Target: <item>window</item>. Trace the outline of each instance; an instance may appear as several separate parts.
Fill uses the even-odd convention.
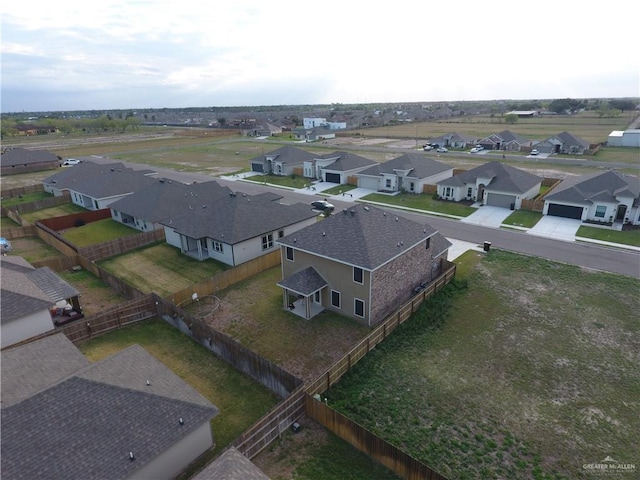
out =
[[[364,308],[365,306],[364,301],[361,300],[356,298],[355,300],[354,298],[354,311],[355,315],[360,317],[364,317]]]
[[[444,195],[445,199],[447,197],[453,196],[453,188],[451,187],[445,187],[444,190]]]
[[[286,247],[286,259],[290,261],[294,261],[294,252],[293,248],[289,247]]]
[[[278,238],[282,238],[284,235],[284,230],[280,230],[278,233]]]
[[[429,249],[430,247],[430,245],[431,237],[430,237],[426,239],[425,244],[425,249]]]
[[[212,241],[213,246],[213,250],[220,253],[223,253],[223,244],[217,241]]]
[[[410,182],[410,191],[413,192],[415,191],[415,184],[414,182]]]
[[[262,250],[265,250],[273,248],[273,234],[267,234],[262,237]]]
[[[320,291],[316,291],[314,294],[314,302],[316,303],[320,303],[321,298],[320,295]]]
[[[331,304],[333,307],[340,308],[341,306],[340,292],[333,290],[331,292]]]
[[[391,188],[391,179],[386,179],[386,188]]]
[[[470,198],[472,197],[472,187],[468,187],[467,193],[467,197]]]
[[[363,269],[357,267],[353,267],[353,281],[356,283],[363,284]]]
[[[605,216],[607,207],[603,205],[598,205],[596,208],[595,217],[602,218],[606,217]]]

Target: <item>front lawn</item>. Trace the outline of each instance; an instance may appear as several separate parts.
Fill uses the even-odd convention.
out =
[[[323,194],[330,195],[338,195],[342,193],[345,193],[349,191],[357,188],[357,186],[353,185],[343,185],[341,184],[322,191],[321,193]]]
[[[294,176],[290,175],[286,176],[272,175],[273,174],[262,175],[258,174],[247,178],[243,180],[255,183],[263,183],[292,188],[297,189],[312,185],[310,179],[298,176]]]
[[[394,196],[375,193],[363,196],[362,200],[385,204],[392,206],[397,206],[430,212],[434,212],[462,217],[465,217],[475,212],[476,209],[460,203],[451,201],[434,200],[432,194],[416,194],[402,193]]]
[[[532,228],[543,216],[541,212],[537,212],[525,210],[516,210],[506,218],[503,222],[503,224],[516,226],[528,228]]]
[[[80,227],[76,227],[65,230],[62,234],[63,237],[75,245],[79,247],[87,246],[101,243],[116,239],[139,234],[139,231],[108,218],[86,224]]]
[[[495,250],[481,257],[473,251],[466,254],[481,258],[469,275],[467,290],[448,287],[357,365],[340,383],[325,393],[329,404],[452,480],[488,478],[533,479],[587,479],[593,476],[582,468],[584,464],[598,463],[609,454],[621,463],[636,464],[640,425],[637,409],[640,392],[640,371],[637,354],[640,350],[640,325],[638,321],[640,281],[617,275],[587,271],[577,267]]]
[[[603,241],[640,247],[640,229],[628,230],[621,231],[587,226],[581,226],[576,233],[576,237],[580,237]]]

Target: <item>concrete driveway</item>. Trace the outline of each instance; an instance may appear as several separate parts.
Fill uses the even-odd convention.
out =
[[[461,222],[479,225],[492,228],[499,228],[504,220],[513,212],[510,209],[485,205],[485,206],[478,207],[477,211],[466,217],[460,220]]]
[[[575,241],[576,234],[578,229],[582,224],[581,220],[545,215],[536,225],[527,231],[528,234],[552,238],[567,241]]]

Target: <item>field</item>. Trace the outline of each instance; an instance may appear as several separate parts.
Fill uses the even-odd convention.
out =
[[[601,273],[586,272],[574,267],[493,250],[485,259],[471,252],[464,255],[475,257],[475,267],[469,269],[467,290],[433,301],[326,394],[329,404],[452,479],[490,478],[528,479],[533,478],[588,478],[581,465],[600,462],[607,454],[624,463],[637,463],[637,446],[640,442],[640,401],[640,327],[637,321],[640,285],[637,280]],[[440,321],[437,311],[449,312],[442,327],[434,328],[431,323]],[[463,268],[457,276],[465,277]]]

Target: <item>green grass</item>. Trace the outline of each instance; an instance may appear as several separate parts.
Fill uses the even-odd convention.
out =
[[[211,422],[215,445],[214,449],[204,454],[199,461],[200,467],[210,461],[232,441],[278,403],[278,398],[264,387],[236,370],[163,320],[155,319],[114,331],[82,343],[79,347],[92,363],[134,344],[140,345],[220,409],[220,413]]]
[[[298,189],[311,184],[310,180],[304,177],[288,175],[289,176],[281,176],[269,174],[265,175],[255,175],[242,180],[255,183],[263,183]]]
[[[416,194],[402,193],[394,196],[375,193],[364,196],[362,200],[390,205],[426,211],[435,212],[462,217],[465,217],[476,211],[476,209],[460,203],[448,201],[434,200],[432,194]]]
[[[334,187],[332,187],[321,192],[322,194],[333,195],[338,195],[344,192],[346,192],[345,193],[349,191],[357,188],[357,186],[353,185],[337,185]]]
[[[576,237],[580,237],[615,243],[640,247],[640,229],[618,231],[609,229],[585,226],[581,226],[576,233]]]
[[[4,229],[5,228],[15,228],[20,227],[20,225],[9,218],[7,217],[0,217],[0,228]]]
[[[508,216],[503,222],[503,224],[529,228],[533,227],[543,216],[541,212],[537,212],[524,210],[517,210]]]
[[[80,227],[76,227],[65,230],[62,235],[66,239],[75,245],[79,247],[87,246],[101,243],[116,239],[139,234],[138,230],[134,229],[108,218],[86,224]]]
[[[373,351],[338,384],[326,393],[330,405],[453,480],[485,478],[529,479],[534,478],[586,478],[581,465],[600,461],[600,452],[616,452],[617,460],[634,464],[640,420],[636,412],[640,395],[640,372],[634,352],[640,351],[640,326],[636,320],[640,302],[640,281],[612,274],[586,272],[576,267],[494,250],[480,260],[468,276],[467,289],[447,288]]]
[[[2,199],[2,207],[9,208],[15,205],[27,203],[52,197],[52,195],[43,191],[34,192],[21,195],[21,199],[17,196]]]
[[[44,219],[53,218],[60,216],[63,216],[71,214],[86,212],[87,210],[79,206],[72,203],[66,203],[55,207],[47,208],[23,214],[21,216],[31,223]]]

